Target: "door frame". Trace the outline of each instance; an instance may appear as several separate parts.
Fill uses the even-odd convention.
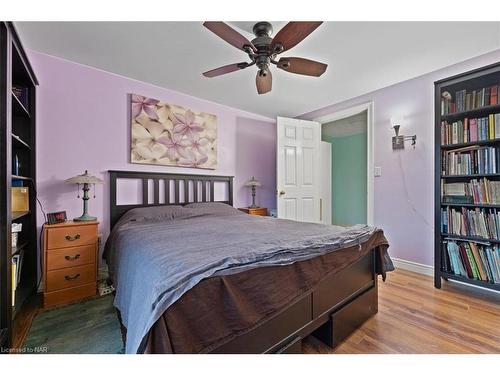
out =
[[[314,118],[311,120],[318,122],[322,125],[334,121],[350,117],[366,110],[367,112],[367,224],[371,226],[374,225],[374,104],[373,100],[368,102],[331,113],[320,117]]]

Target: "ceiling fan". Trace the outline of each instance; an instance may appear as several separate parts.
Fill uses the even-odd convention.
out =
[[[203,25],[225,41],[248,54],[251,62],[241,62],[220,67],[203,73],[205,77],[214,77],[246,68],[253,65],[257,66],[258,70],[256,78],[257,94],[264,94],[272,90],[272,77],[270,66],[272,64],[285,71],[297,74],[319,77],[326,71],[327,65],[316,61],[298,57],[282,57],[276,61],[277,55],[289,50],[299,43],[320,26],[323,22],[289,22],[271,39],[271,35],[273,31],[272,26],[269,22],[258,22],[253,27],[253,32],[256,36],[251,42],[242,35],[225,23],[220,21],[210,22],[206,21]]]

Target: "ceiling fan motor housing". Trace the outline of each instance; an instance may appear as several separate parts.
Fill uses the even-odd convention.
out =
[[[266,76],[271,60],[270,56],[271,54],[270,47],[272,40],[271,36],[273,31],[272,26],[269,22],[259,22],[254,25],[253,30],[256,38],[252,40],[252,44],[256,47],[257,51],[253,57],[255,62],[257,66],[260,70],[260,75]]]

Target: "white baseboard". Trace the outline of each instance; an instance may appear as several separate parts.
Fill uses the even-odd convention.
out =
[[[417,273],[429,276],[434,276],[434,267],[432,266],[422,264],[402,259],[396,258],[391,257],[391,258],[396,269],[398,268],[403,269]],[[449,280],[449,282],[456,283],[468,286],[468,287],[475,288],[495,293],[500,293],[500,292],[479,286],[465,283],[455,280]]]
[[[434,267],[432,266],[422,264],[402,259],[391,257],[392,260],[395,267],[395,268],[399,268],[403,269],[417,273],[426,275],[430,276],[434,276]]]

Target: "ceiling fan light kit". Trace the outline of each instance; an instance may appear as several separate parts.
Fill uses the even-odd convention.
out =
[[[273,31],[272,26],[269,22],[257,22],[252,29],[256,37],[251,41],[223,22],[219,21],[207,21],[203,25],[208,29],[230,44],[246,53],[250,59],[250,62],[244,62],[227,65],[203,73],[204,76],[210,78],[244,69],[250,66],[256,65],[258,69],[256,77],[257,94],[264,94],[272,90],[272,76],[270,66],[274,64],[278,68],[291,73],[319,77],[326,71],[327,65],[319,62],[297,57],[283,57],[276,61],[277,55],[294,47],[320,26],[323,22],[310,22],[304,21],[290,22],[286,25],[272,38],[271,37]]]

